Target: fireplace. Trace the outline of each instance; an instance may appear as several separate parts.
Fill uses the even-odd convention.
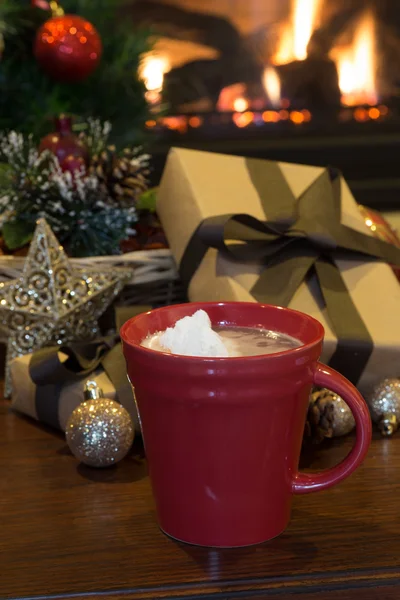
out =
[[[157,36],[153,50],[143,60],[141,69],[152,114],[146,125],[153,138],[153,152],[161,169],[167,149],[173,145],[309,164],[330,164],[342,169],[358,201],[380,209],[400,209],[400,182],[397,152],[400,148],[400,21],[397,0],[257,0],[139,0],[132,5],[135,23],[151,25]]]

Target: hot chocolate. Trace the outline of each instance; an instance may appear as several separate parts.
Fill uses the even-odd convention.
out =
[[[223,342],[227,348],[230,356],[251,356],[271,354],[281,352],[301,346],[301,342],[294,338],[285,334],[278,332],[260,328],[222,326],[213,328],[216,333],[221,337]]]
[[[276,353],[299,347],[302,342],[292,337],[282,333],[265,329],[259,328],[228,326],[213,327],[213,330],[219,337],[226,349],[226,353],[212,355],[234,357],[263,355]],[[162,340],[163,332],[158,332],[145,338],[142,342],[142,346],[158,351],[171,352],[171,350],[162,345]],[[185,352],[186,356],[192,353]],[[181,352],[175,352],[177,355]]]

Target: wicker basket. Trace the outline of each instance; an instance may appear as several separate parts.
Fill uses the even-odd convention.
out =
[[[134,271],[133,279],[124,289],[117,303],[128,304],[148,304],[156,307],[185,301],[184,291],[179,279],[173,258],[170,250],[161,250],[137,251],[116,256],[92,257],[80,259],[70,259],[72,264],[81,267],[89,266],[106,267],[121,266],[132,267]],[[18,277],[22,274],[25,258],[3,255],[0,259],[0,281],[7,281]]]

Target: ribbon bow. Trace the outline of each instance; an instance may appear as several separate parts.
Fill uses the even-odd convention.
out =
[[[61,347],[46,347],[35,352],[32,356],[29,366],[29,373],[32,380],[36,385],[35,402],[38,419],[55,428],[60,428],[59,419],[59,401],[63,385],[70,382],[78,381],[87,376],[91,376],[97,368],[102,367],[115,388],[119,402],[126,405],[125,397],[133,395],[126,374],[125,364],[122,351],[122,347],[116,336],[108,338],[104,338],[91,343]],[[68,357],[63,362],[60,357],[63,353]]]
[[[126,375],[126,365],[119,336],[115,334],[95,340],[86,344],[73,344],[69,346],[60,346],[45,347],[33,353],[29,365],[29,376],[36,385],[35,400],[36,412],[39,420],[55,428],[60,428],[59,417],[59,402],[63,386],[67,383],[81,380],[87,376],[91,376],[96,369],[101,368],[105,371],[116,391],[117,400],[126,407],[133,404],[133,397],[131,385]],[[115,325],[118,332],[124,322],[134,316],[151,308],[152,307],[145,305],[115,307]],[[62,354],[66,355],[66,360],[61,359]]]
[[[201,223],[192,236],[181,260],[180,274],[183,281],[187,286],[209,248],[215,248],[227,259],[243,263],[256,263],[262,265],[262,271],[251,293],[257,301],[274,305],[287,306],[300,285],[311,272],[316,275],[338,343],[330,364],[349,378],[353,383],[357,383],[373,350],[373,341],[352,300],[334,259],[363,260],[382,260],[392,265],[400,265],[400,249],[383,241],[352,229],[341,224],[341,184],[339,171],[326,170],[296,199],[277,164],[250,159],[246,162],[249,175],[258,193],[266,215],[271,215],[268,220],[261,221],[247,214],[230,214],[207,218]]]

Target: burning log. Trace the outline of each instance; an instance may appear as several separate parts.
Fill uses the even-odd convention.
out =
[[[287,64],[275,67],[280,79],[282,97],[290,99],[292,106],[302,108],[307,107],[313,109],[335,109],[340,106],[340,93],[337,70],[333,61],[328,58],[311,56],[301,61],[294,61]]]
[[[164,87],[163,94],[174,111],[183,105],[209,100],[214,109],[221,90],[232,84],[242,82],[250,84],[255,81],[261,82],[262,68],[236,28],[228,19],[215,15],[188,10],[182,6],[177,6],[155,0],[138,0],[131,4],[133,17],[136,25],[149,25],[157,34],[173,39],[197,43],[215,49],[220,56],[216,59],[205,59],[195,60],[173,69],[164,75]]]
[[[385,35],[381,36],[381,43],[385,43],[388,29],[393,31],[398,35],[400,31],[400,14],[397,0],[369,0],[368,3],[363,0],[336,0],[334,4],[334,13],[327,18],[324,18],[322,26],[315,30],[310,39],[307,50],[309,55],[327,55],[333,47],[342,33],[350,29],[356,24],[356,20],[361,18],[366,9],[369,8],[375,16],[377,22],[383,26]]]
[[[224,17],[186,9],[183,5],[179,6],[156,0],[138,0],[124,5],[124,14],[131,12],[135,25],[149,27],[159,35],[173,39],[194,42],[216,49],[223,55],[227,55],[231,53],[235,55],[242,49],[242,42],[241,35],[232,23]]]
[[[190,62],[176,68],[165,74],[163,92],[173,111],[182,110],[182,105],[189,104],[208,99],[211,104],[210,109],[215,110],[222,89],[239,82],[246,84],[250,96],[254,86],[262,93],[261,78],[262,69],[259,67],[251,72],[238,62],[233,66],[229,60],[217,59],[215,60],[199,60]],[[257,86],[254,82],[259,82]]]
[[[348,2],[339,13],[333,15],[333,17],[313,32],[307,47],[308,56],[319,57],[328,55],[340,35],[353,24],[359,16],[364,4],[363,0],[361,5],[359,0]]]
[[[226,78],[224,76],[220,60],[197,60],[185,64],[172,70],[165,74],[163,93],[171,106],[172,112],[179,112],[183,104],[190,104],[206,98],[211,101],[211,109],[216,105],[220,91],[225,85]]]

